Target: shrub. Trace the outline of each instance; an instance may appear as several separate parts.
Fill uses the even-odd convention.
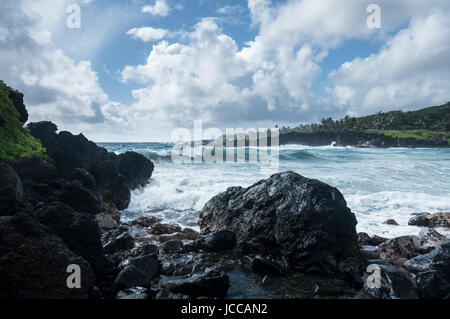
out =
[[[0,161],[13,162],[19,162],[27,158],[38,157],[47,162],[51,161],[45,153],[45,149],[42,145],[40,141],[33,137],[27,129],[23,127],[23,123],[19,119],[19,114],[9,96],[12,89],[6,85],[3,81],[0,81]]]

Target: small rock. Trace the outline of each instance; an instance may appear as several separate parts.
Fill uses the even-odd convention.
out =
[[[402,236],[400,237],[392,238],[378,246],[379,251],[381,257],[390,263],[397,265],[402,266],[407,260],[417,256],[416,250],[421,246],[421,240],[416,236]]]
[[[433,214],[425,213],[417,215],[411,217],[408,223],[408,225],[422,226],[427,227],[433,228],[442,227],[449,228],[450,226],[450,212],[444,212],[442,213],[437,213]]]
[[[226,296],[229,286],[229,279],[227,275],[216,270],[211,270],[204,273],[192,275],[193,276],[181,279],[164,280],[161,284],[163,287],[167,288],[173,292],[187,295],[192,298],[201,297],[205,296],[210,297],[224,298]]]
[[[182,242],[174,240],[170,240],[170,241],[165,242],[159,246],[159,253],[161,254],[165,254],[180,253],[182,250],[183,246]]]
[[[377,246],[363,246],[360,248],[360,252],[361,254],[364,259],[378,259],[380,258],[380,254]]]
[[[155,299],[189,299],[189,296],[181,294],[177,294],[172,292],[168,289],[167,288],[163,288],[159,290],[155,297]]]
[[[150,234],[160,235],[165,234],[170,234],[178,232],[181,232],[182,230],[180,226],[176,224],[169,224],[157,223],[153,225],[149,231]]]
[[[111,215],[107,213],[101,213],[94,216],[98,224],[100,229],[104,231],[108,231],[117,227],[118,225],[117,221]]]
[[[158,223],[162,220],[160,218],[153,216],[142,216],[137,219],[132,221],[133,226],[134,225],[138,225],[142,227],[150,227],[157,223]]]
[[[199,234],[198,232],[190,228],[186,228],[183,230],[184,238],[184,239],[189,240],[196,240],[198,238]]]
[[[178,232],[174,233],[168,234],[163,234],[158,237],[159,242],[163,243],[169,241],[175,240],[176,241],[182,241],[185,237],[186,236],[182,233]]]
[[[367,233],[361,232],[359,233],[358,234],[358,242],[360,246],[377,246],[388,240],[388,238],[381,237],[376,235],[370,236]]]
[[[116,297],[116,299],[133,300],[135,300],[148,299],[149,295],[148,297],[147,289],[142,287],[137,287],[135,288],[131,288],[120,291],[119,292]]]
[[[114,282],[114,286],[120,289],[126,288],[141,287],[146,287],[150,284],[152,279],[158,274],[159,270],[159,265],[158,258],[156,254],[142,256],[134,258],[131,258],[125,262],[126,266],[119,274]]]
[[[159,252],[159,248],[155,244],[149,243],[145,243],[141,245],[133,249],[132,248],[131,255],[135,257],[145,255],[158,254]]]
[[[104,250],[105,254],[113,254],[122,251],[131,250],[134,246],[134,241],[132,237],[126,232],[119,230],[115,229],[105,233],[102,237],[102,243]]]
[[[396,220],[392,219],[387,219],[387,220],[383,222],[383,224],[390,225],[399,225]]]
[[[439,244],[448,240],[447,237],[439,233],[433,229],[427,228],[423,228],[420,232],[418,236],[422,241],[422,246],[416,250],[420,253],[427,253],[431,251],[436,248]]]

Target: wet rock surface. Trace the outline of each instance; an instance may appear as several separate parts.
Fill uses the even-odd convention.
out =
[[[227,275],[222,272],[215,270],[210,270],[203,273],[193,275],[186,278],[178,279],[161,279],[161,286],[168,289],[172,292],[190,296],[194,298],[199,297],[210,297],[223,298],[226,296],[229,286],[229,279]]]
[[[444,212],[442,213],[437,213],[433,214],[425,213],[418,214],[410,218],[408,224],[411,225],[429,227],[431,228],[440,227],[450,228],[450,212]]]
[[[381,257],[390,263],[402,266],[407,260],[413,258],[419,254],[415,251],[422,245],[420,239],[416,236],[401,236],[389,240],[383,243],[378,246]]]
[[[211,199],[201,211],[199,224],[204,235],[214,231],[226,229],[234,232],[236,236],[237,246],[244,251],[274,256],[285,266],[302,270],[320,269],[330,271],[337,269],[337,261],[347,256],[354,256],[359,252],[355,227],[356,219],[348,208],[342,195],[337,189],[316,180],[311,180],[292,172],[286,172],[274,175],[247,188],[233,187]]]
[[[377,299],[418,299],[419,297],[416,291],[416,284],[412,275],[406,270],[400,267],[392,265],[377,265],[380,276],[379,279],[368,280],[364,285],[364,292],[370,296]]]

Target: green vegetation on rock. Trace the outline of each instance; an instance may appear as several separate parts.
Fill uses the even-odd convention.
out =
[[[9,96],[13,89],[7,86],[4,82],[0,81],[0,161],[13,162],[18,162],[22,160],[36,156],[48,162],[49,158],[46,156],[45,151],[40,141],[34,138],[27,129],[23,127],[23,124],[20,120],[20,115]]]
[[[412,138],[418,140],[439,142],[444,141],[450,144],[450,102],[439,106],[428,107],[416,111],[402,112],[404,111],[379,112],[372,115],[361,117],[351,117],[347,116],[339,120],[334,120],[331,118],[322,119],[321,123],[302,124],[294,128],[284,127],[280,130],[280,134],[288,134],[294,132],[306,133],[323,132],[375,132],[400,139]]]

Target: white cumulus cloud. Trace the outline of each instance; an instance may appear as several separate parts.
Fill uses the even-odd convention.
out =
[[[147,5],[142,8],[142,12],[152,14],[150,15],[156,16],[160,16],[164,17],[169,15],[171,11],[171,7],[168,4],[166,0],[156,0],[154,4],[155,5]]]
[[[168,30],[164,29],[149,27],[142,27],[138,28],[133,28],[127,31],[127,35],[129,35],[134,39],[139,39],[145,42],[151,42],[149,41],[159,40],[165,37],[169,32]]]

